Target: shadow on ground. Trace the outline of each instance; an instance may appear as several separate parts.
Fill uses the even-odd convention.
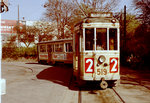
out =
[[[36,75],[38,79],[42,79],[54,82],[55,83],[56,83],[60,84],[64,86],[68,86],[69,84],[70,78],[71,80],[72,72],[72,67],[64,65],[57,65],[59,66],[50,67],[46,69],[45,69],[38,74]]]
[[[85,91],[98,90],[100,89],[99,84],[98,82],[84,82],[82,81],[78,82],[74,80],[72,74],[73,74],[73,70],[72,65],[68,65],[58,64],[60,65],[56,65],[56,66],[45,69],[35,76],[39,79],[41,79],[51,81],[53,82],[67,87],[71,90],[80,90]]]

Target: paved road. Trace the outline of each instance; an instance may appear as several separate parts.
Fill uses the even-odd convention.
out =
[[[35,63],[13,62],[2,62],[2,77],[6,79],[7,81],[7,88],[6,95],[2,95],[2,103],[122,103],[122,102],[119,97],[115,94],[111,88],[109,88],[105,90],[101,90],[96,86],[90,83],[85,86],[79,88],[75,85],[70,82],[72,74],[72,66],[64,65],[55,66],[55,67],[48,65],[43,65]],[[126,103],[138,103],[149,103],[150,99],[149,97],[150,95],[150,91],[146,88],[142,86],[138,85],[127,84],[123,83],[119,87],[115,87],[115,89],[123,99]]]
[[[71,69],[69,68],[66,69],[62,67],[54,67],[46,65],[32,64],[28,64],[19,62],[17,63],[2,63],[2,75],[7,81],[7,91],[6,95],[2,96],[2,103],[62,103],[63,99],[64,100],[66,92],[68,92],[68,86],[69,80],[71,76]],[[72,91],[73,95],[74,94],[78,91]]]

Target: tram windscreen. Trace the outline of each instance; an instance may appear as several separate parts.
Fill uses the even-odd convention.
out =
[[[113,28],[110,28],[109,31],[109,50],[117,50],[117,29]]]
[[[85,50],[94,50],[94,28],[86,28],[85,31]]]
[[[96,43],[96,49],[99,50],[107,50],[107,29],[105,28],[97,28],[96,31],[96,40],[97,38]]]

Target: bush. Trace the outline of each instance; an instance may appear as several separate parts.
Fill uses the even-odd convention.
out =
[[[2,57],[3,59],[10,58],[15,59],[15,60],[21,57],[28,58],[36,58],[37,56],[37,50],[36,46],[30,47],[29,48],[23,47],[17,48],[19,47],[14,46],[10,46],[6,45],[7,46],[3,46],[2,49]]]

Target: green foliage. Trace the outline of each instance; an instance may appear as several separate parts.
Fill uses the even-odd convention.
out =
[[[126,17],[126,27],[127,37],[130,38],[134,36],[135,34],[136,29],[139,27],[140,23],[136,18],[136,16],[131,14],[127,14]]]
[[[15,47],[10,47],[4,46],[2,49],[2,58],[12,58],[16,59],[17,57],[16,52],[17,54],[16,49]]]
[[[15,60],[21,57],[30,58],[36,58],[37,56],[37,50],[36,46],[31,47],[27,48],[25,47],[21,47],[19,48],[15,46],[11,46],[5,45],[4,47],[3,45],[2,52],[2,57],[3,59],[10,58],[15,59]]]
[[[133,65],[142,63],[144,63],[139,61],[143,61],[142,58],[146,52],[147,51],[144,51],[146,47],[144,43],[143,45],[143,37],[145,36],[140,35],[142,36],[137,37],[137,33],[140,31],[138,31],[140,26],[141,25],[139,20],[137,19],[135,15],[126,13],[126,35],[124,35],[124,18],[121,12],[120,14],[119,14],[117,14],[116,17],[119,21],[120,23],[120,28],[121,34],[120,39],[121,45],[120,43],[121,51],[121,64],[123,65],[127,65],[129,61],[128,60],[131,56],[132,55],[134,59],[135,60],[131,60],[129,64],[132,65]]]

